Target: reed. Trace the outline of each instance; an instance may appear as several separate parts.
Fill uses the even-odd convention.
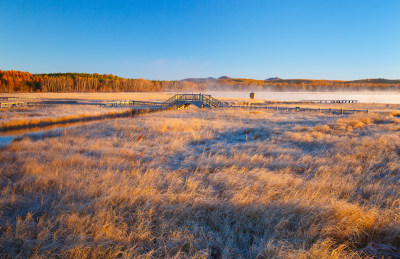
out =
[[[400,252],[400,186],[399,182],[400,164],[400,120],[393,114],[369,114],[344,117],[314,113],[278,113],[271,111],[251,111],[243,109],[228,109],[218,110],[188,109],[176,111],[167,111],[101,122],[67,129],[62,136],[44,135],[38,139],[27,137],[12,143],[0,152],[0,254],[6,257],[138,257],[157,258],[162,257],[229,258],[233,257],[284,258],[330,258],[397,257]]]
[[[10,108],[9,110],[2,114],[2,119],[0,122],[0,131],[33,127],[44,126],[55,124],[75,122],[115,117],[126,115],[130,115],[130,108],[106,108],[98,106],[88,107],[85,105],[61,105],[59,106],[29,107],[17,108]]]

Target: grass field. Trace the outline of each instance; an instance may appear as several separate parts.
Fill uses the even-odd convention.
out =
[[[160,92],[111,92],[109,93],[1,93],[0,97],[14,97],[21,100],[25,99],[31,101],[49,99],[58,100],[56,99],[71,100],[89,100],[106,101],[127,100],[131,100],[154,101],[163,101],[167,99],[173,95],[171,94]]]
[[[398,257],[400,250],[400,122],[399,113],[375,114],[361,114],[345,117],[314,113],[255,111],[240,109],[213,110],[190,108],[186,110],[166,111],[128,118],[105,121],[69,128],[60,135],[45,134],[38,138],[26,137],[12,143],[0,151],[0,254],[11,257],[77,257],[81,258],[102,257],[218,257],[229,258],[246,257],[307,258],[380,257]]]
[[[175,94],[174,92],[117,92],[115,93],[1,93],[0,97],[7,98],[17,98],[12,100],[33,102],[43,100],[63,100],[90,101],[105,102],[109,101],[128,100],[150,101],[163,102]],[[400,110],[400,104],[390,104],[388,108],[386,104],[378,103],[354,103],[318,104],[306,103],[302,104],[290,102],[285,102],[269,99],[257,99],[251,100],[248,98],[242,98],[226,97],[217,99],[232,104],[251,103],[284,106],[294,107],[298,106],[310,108],[326,108],[361,109],[369,109],[372,111],[378,111],[391,109]]]
[[[126,112],[130,108],[122,107],[116,107],[112,108],[95,105],[71,104],[64,104],[60,105],[23,106],[0,109],[0,131],[8,129],[28,126],[30,127],[52,123],[60,123],[102,115],[122,113]],[[1,93],[0,97],[5,98],[17,98],[17,100],[32,102],[66,100],[72,100],[85,103],[95,102],[103,103],[111,101],[124,100],[151,101],[158,102],[163,102],[169,98],[174,94],[159,92],[155,93],[147,92],[139,93],[131,92],[123,93]],[[275,102],[270,100],[258,99],[251,100],[247,98],[218,98],[223,102],[230,105],[239,105],[256,104],[273,107],[302,107],[300,108],[326,109],[330,108],[335,109],[362,110],[366,111],[367,109],[371,112],[400,112],[400,104],[393,104],[389,105],[383,104],[367,104],[363,103],[341,104],[322,104],[283,102]],[[3,101],[8,103],[8,100]]]
[[[3,130],[27,126],[32,127],[42,125],[67,122],[73,120],[77,120],[104,115],[109,115],[125,113],[131,110],[126,107],[112,107],[114,108],[100,106],[78,105],[49,105],[47,106],[23,106],[4,109],[0,112],[0,130]]]

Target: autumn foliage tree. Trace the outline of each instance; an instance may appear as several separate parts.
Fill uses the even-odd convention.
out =
[[[352,81],[316,80],[293,79],[287,80],[260,80],[224,77],[219,79],[197,79],[177,81],[162,81],[141,79],[128,79],[108,74],[66,73],[38,74],[32,74],[28,72],[14,71],[4,71],[0,70],[0,92],[33,92],[37,91],[44,92],[124,92],[179,91],[203,91],[208,89],[217,90],[245,91],[256,90],[290,91],[307,90],[395,90],[400,90],[400,81],[395,80],[377,79],[371,79]]]

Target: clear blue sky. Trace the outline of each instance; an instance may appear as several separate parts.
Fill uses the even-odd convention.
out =
[[[347,79],[375,78],[379,77],[395,79],[400,77],[400,1],[394,0],[271,0],[237,1],[219,0],[155,1],[151,0],[131,1],[81,1],[0,0],[0,70],[20,70],[35,73],[66,72],[110,73],[130,78],[167,79],[181,79],[189,77],[227,76],[262,79],[275,76],[283,78]]]

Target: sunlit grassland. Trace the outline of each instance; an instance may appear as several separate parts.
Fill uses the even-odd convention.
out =
[[[66,129],[62,136],[45,135],[39,139],[26,138],[12,143],[0,152],[0,253],[7,256],[72,257],[88,258],[101,256],[144,257],[264,257],[299,258],[397,256],[400,250],[400,119],[397,114],[362,114],[346,117],[315,113],[295,112],[253,111],[242,109],[189,109],[154,113],[136,117],[112,120]]]
[[[73,121],[82,120],[86,118],[92,118],[98,116],[110,116],[125,113],[132,109],[125,107],[117,107],[113,108],[95,105],[47,105],[43,106],[25,106],[7,108],[0,111],[0,130],[2,130],[29,126],[29,127]]]
[[[0,97],[14,97],[22,100],[23,101],[32,101],[44,99],[50,99],[54,100],[61,99],[86,100],[112,101],[121,100],[131,100],[154,101],[162,101],[168,99],[173,94],[161,92],[116,92],[102,93],[98,92],[84,93],[73,93],[75,92],[67,93],[36,93],[0,93]]]
[[[100,102],[128,100],[149,101],[162,102],[166,100],[175,94],[174,92],[122,92],[98,93],[92,92],[94,93],[0,93],[0,97],[14,97],[21,101],[59,100],[97,101]],[[221,98],[217,98],[223,102],[227,102],[231,104],[240,104],[247,103],[271,105],[294,107],[298,106],[312,108],[331,108],[335,109],[339,108],[348,109],[369,109],[370,111],[394,109],[392,110],[400,110],[400,104],[390,104],[388,109],[387,104],[377,103],[336,103],[320,104],[306,103],[302,104],[297,102],[286,102],[268,99],[258,99],[250,100],[249,98],[229,97],[225,97]]]
[[[96,105],[70,104],[54,105],[22,106],[17,107],[5,108],[0,110],[0,130],[19,128],[61,123],[66,123],[72,121],[82,120],[99,116],[111,116],[116,114],[125,113],[131,109],[128,107],[113,107],[113,108]],[[124,100],[150,101],[163,102],[172,96],[172,93],[165,93],[161,92],[153,93],[148,92],[140,93],[129,92],[127,93],[7,93],[1,94],[1,97],[14,97],[20,100],[29,102],[71,100],[90,103],[92,102],[105,103],[109,101]],[[251,100],[247,98],[218,98],[227,105],[251,105],[268,106],[269,108],[280,107],[280,109],[298,107],[316,109],[333,109],[356,110],[374,112],[391,112],[399,112],[400,108],[400,104],[394,104],[388,105],[384,104],[344,103],[324,104],[289,102],[282,102],[260,99]]]
[[[107,116],[124,113],[131,110],[127,107],[113,107],[113,108],[96,105],[73,104],[69,105],[63,104],[58,105],[45,105],[23,106],[4,108],[0,110],[0,130],[24,127],[31,127],[49,124],[63,123],[75,120],[82,120],[102,115]],[[0,97],[7,98],[11,97],[23,102],[32,102],[49,101],[72,100],[80,102],[94,102],[105,103],[110,101],[127,100],[153,101],[160,102],[164,101],[171,97],[171,94],[163,93],[152,93],[148,92],[140,93],[130,92],[128,93],[1,93]],[[6,99],[4,102],[8,102]]]

